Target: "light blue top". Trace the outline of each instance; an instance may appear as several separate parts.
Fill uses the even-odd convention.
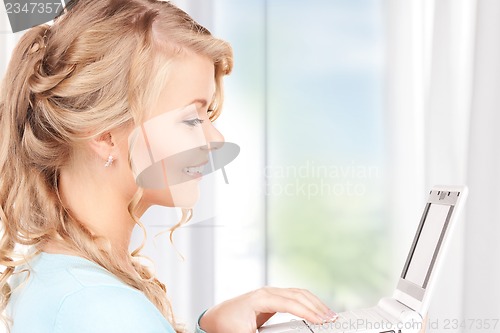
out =
[[[7,307],[7,313],[13,320],[12,333],[132,333],[176,333],[170,324],[144,294],[121,281],[115,276],[97,264],[81,257],[61,254],[51,254],[42,252],[30,261],[29,266],[30,275],[27,281],[23,286],[26,273],[13,275],[9,283],[14,291]],[[204,333],[197,326],[196,333]]]

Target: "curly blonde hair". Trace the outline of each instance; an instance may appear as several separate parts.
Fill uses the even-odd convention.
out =
[[[49,241],[61,242],[73,251],[97,263],[131,286],[143,292],[173,326],[177,332],[183,332],[183,327],[175,320],[164,284],[157,280],[151,270],[138,260],[140,248],[126,256],[133,269],[117,260],[117,255],[87,228],[67,211],[61,202],[57,186],[60,168],[70,163],[75,151],[90,139],[120,126],[140,123],[147,117],[146,113],[157,99],[167,80],[172,58],[186,49],[214,60],[216,92],[211,121],[219,115],[222,102],[222,77],[230,73],[233,65],[231,47],[225,42],[212,36],[210,32],[169,2],[150,0],[81,0],[68,3],[66,12],[55,19],[53,25],[36,26],[25,33],[14,50],[0,91],[0,216],[2,231],[0,239],[0,262],[5,268],[0,277],[0,311],[4,312],[12,292],[8,282],[10,276],[16,273],[16,267],[24,264]],[[135,212],[143,193],[140,187],[128,204],[128,212],[135,222],[145,230]],[[174,229],[188,220],[191,212],[185,210],[183,218]],[[23,252],[20,246],[32,249],[30,256]],[[6,324],[11,320],[1,315]]]

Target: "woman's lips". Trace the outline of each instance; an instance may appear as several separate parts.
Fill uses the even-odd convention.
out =
[[[207,163],[208,162],[203,162],[205,163],[195,166],[191,166],[183,168],[183,173],[184,173],[189,176],[194,178],[198,178],[202,177],[204,169]]]

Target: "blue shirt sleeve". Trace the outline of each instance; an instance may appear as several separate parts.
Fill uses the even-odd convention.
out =
[[[174,329],[144,294],[133,289],[113,286],[93,286],[84,288],[65,297],[60,306],[54,325],[54,333],[127,333],[175,333]]]
[[[205,310],[199,317],[197,321],[196,327],[195,329],[195,333],[206,333],[205,331],[201,329],[200,325],[200,321],[202,317],[205,313],[208,310]]]

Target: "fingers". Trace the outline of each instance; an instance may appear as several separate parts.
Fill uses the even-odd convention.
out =
[[[323,313],[327,314],[331,311],[328,306],[327,306],[317,297],[313,294],[307,290],[301,289],[292,289],[292,291],[303,294],[307,299],[309,301],[318,309],[319,309],[321,313]]]
[[[256,291],[256,299],[261,311],[269,313],[274,312],[280,312],[289,313],[305,319],[313,323],[319,324],[328,321],[332,321],[336,319],[336,313],[332,311],[318,298],[308,291],[303,289],[289,289],[265,287]]]
[[[269,292],[288,298],[293,299],[297,301],[311,309],[317,313],[321,317],[328,317],[330,310],[320,299],[307,290],[294,288],[286,289],[270,288]],[[322,318],[327,320],[331,318]]]

